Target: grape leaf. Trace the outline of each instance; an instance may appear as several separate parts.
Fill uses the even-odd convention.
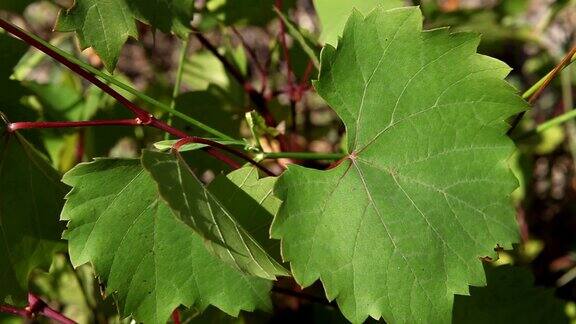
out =
[[[288,273],[281,265],[272,258],[235,218],[235,210],[226,208],[201,182],[189,168],[179,154],[171,154],[149,151],[144,151],[142,158],[143,166],[151,175],[158,184],[160,194],[178,217],[184,222],[190,226],[207,240],[211,250],[220,258],[236,268],[266,279],[276,279],[276,275],[287,275]]]
[[[117,63],[120,50],[129,37],[138,38],[138,33],[136,27],[135,19],[148,23],[164,32],[174,31],[178,36],[185,37],[189,30],[194,9],[193,0],[109,0],[105,1],[95,0],[76,0],[71,8],[60,10],[55,30],[63,32],[76,32],[80,41],[82,48],[92,47],[98,54],[109,71],[113,71]]]
[[[58,221],[58,215],[61,209],[66,188],[60,183],[60,176],[28,142],[20,134],[6,132],[7,122],[0,118],[0,283],[0,302],[9,297],[16,301],[24,301],[26,296],[29,276],[33,269],[40,268],[47,269],[51,263],[52,255],[57,252],[65,250],[65,246],[60,238],[64,225]]]
[[[494,256],[496,244],[508,249],[518,239],[517,226],[509,195],[518,184],[505,162],[515,147],[505,135],[508,117],[525,109],[527,105],[503,79],[510,70],[503,62],[475,53],[480,37],[469,33],[450,34],[446,28],[422,32],[422,17],[418,8],[379,9],[365,17],[356,10],[349,20],[337,49],[329,45],[322,51],[320,77],[315,85],[318,92],[341,117],[347,129],[349,156],[338,166],[326,172],[291,165],[278,181],[275,191],[283,204],[272,226],[272,237],[282,239],[282,254],[291,265],[294,278],[304,287],[321,278],[330,299],[336,299],[346,317],[354,322],[360,322],[370,316],[392,322],[450,322],[453,294],[468,294],[468,285],[485,285],[485,277],[479,257]]]
[[[64,236],[69,242],[69,251],[72,262],[76,267],[91,261],[96,272],[105,282],[108,293],[117,293],[121,313],[126,316],[133,314],[138,321],[148,323],[165,323],[173,309],[181,304],[202,310],[209,305],[213,305],[232,315],[237,315],[240,310],[270,309],[271,305],[268,295],[271,285],[270,281],[244,274],[234,269],[211,254],[207,249],[201,237],[176,218],[167,205],[161,200],[154,181],[137,160],[100,159],[94,162],[80,164],[65,175],[63,181],[73,187],[67,198],[61,218],[70,222]]]
[[[353,8],[364,14],[367,14],[376,7],[383,9],[390,9],[404,6],[404,0],[314,0],[315,7],[321,26],[321,33],[320,38],[321,42],[332,45],[336,45],[341,35],[347,20]]]
[[[281,262],[279,241],[270,239],[269,229],[274,216],[278,212],[281,202],[278,198],[273,195],[273,188],[277,179],[276,177],[268,177],[260,179],[258,175],[258,170],[252,166],[245,166],[226,175],[221,174],[214,179],[208,187],[210,191],[222,204],[226,208],[233,211],[237,221],[246,229],[275,260]]]
[[[464,323],[468,324],[479,323],[507,323],[566,323],[570,322],[564,310],[566,303],[554,297],[554,290],[534,286],[534,279],[529,270],[522,268],[508,265],[496,266],[485,265],[488,287],[472,287],[470,291],[471,296],[456,296],[454,304],[454,323]]]

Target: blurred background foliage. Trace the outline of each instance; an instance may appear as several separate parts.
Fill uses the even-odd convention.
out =
[[[312,0],[283,1],[282,13],[287,25],[291,80],[286,77],[288,68],[281,44],[278,13],[273,12],[273,0],[197,0],[193,24],[248,81],[242,85],[196,37],[190,36],[183,67],[182,92],[174,101],[177,109],[235,138],[244,138],[247,146],[262,146],[268,151],[278,150],[324,152],[341,152],[345,139],[342,123],[317,95],[309,83],[317,73],[313,60],[322,47],[321,23],[318,18]],[[501,259],[487,266],[488,288],[471,288],[472,297],[456,297],[454,322],[551,323],[576,321],[576,122],[572,121],[549,129],[542,134],[518,141],[518,150],[509,161],[521,185],[513,194],[523,240],[514,251],[501,251]],[[471,31],[483,35],[479,51],[504,61],[513,68],[508,80],[523,92],[553,68],[576,42],[576,0],[423,0],[406,1],[406,5],[421,5],[427,29],[451,26],[452,31]],[[12,77],[22,83],[7,81],[10,71],[2,71],[0,103],[11,121],[45,120],[49,121],[130,118],[129,114],[103,93],[35,50],[28,50],[16,67]],[[25,134],[50,160],[59,171],[65,172],[78,163],[102,156],[137,157],[141,149],[163,139],[164,135],[153,129],[112,127],[76,130],[43,130],[41,138],[35,130]],[[84,323],[129,323],[118,318],[113,298],[105,298],[88,265],[73,270],[65,254],[55,256],[49,273],[37,272],[31,280],[33,290],[65,314]],[[114,76],[168,105],[177,72],[182,41],[176,37],[138,23],[139,40],[130,39],[121,52]],[[183,323],[246,323],[303,321],[326,322],[345,322],[331,303],[317,301],[323,297],[321,286],[305,289],[311,300],[293,297],[280,293],[274,293],[275,314],[253,313],[234,318],[212,308],[201,314],[191,310],[182,310]],[[100,59],[90,48],[81,52],[74,34],[52,32],[59,9],[70,7],[71,1],[0,0],[0,16],[6,18],[97,67],[104,68]],[[574,88],[576,84],[576,68],[567,67],[523,118],[515,133],[524,132],[551,118],[574,108]],[[257,131],[246,122],[245,114],[256,108],[245,90],[247,86],[262,91],[275,123],[273,131],[261,126]],[[186,156],[197,173],[207,182],[228,167],[200,152],[186,152]],[[536,307],[542,316],[507,318],[502,308],[514,309],[518,314],[530,314]],[[295,161],[310,167],[325,168],[331,161]],[[195,135],[210,136],[176,120],[175,125]],[[277,171],[292,160],[265,162]],[[2,315],[0,322],[17,323],[23,320]],[[140,103],[160,117],[163,113]],[[123,92],[126,97],[137,100],[132,94]],[[474,314],[462,310],[475,309]]]

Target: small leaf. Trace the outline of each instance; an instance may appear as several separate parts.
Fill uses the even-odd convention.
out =
[[[14,300],[19,301],[25,300],[28,289],[28,279],[31,272],[38,267],[47,270],[51,262],[53,254],[66,249],[60,238],[64,225],[58,221],[58,215],[62,207],[66,188],[60,183],[60,176],[32,146],[19,133],[6,133],[6,122],[0,118],[0,302],[9,296]]]
[[[106,1],[94,0],[76,0],[72,8],[60,10],[55,30],[63,32],[76,32],[80,41],[82,48],[93,47],[102,60],[108,71],[112,72],[117,64],[119,54],[122,47],[129,37],[138,38],[138,33],[136,27],[135,19],[148,23],[164,32],[173,31],[181,37],[186,37],[190,28],[190,24],[194,10],[193,0],[175,0],[171,1],[161,0],[110,0]]]
[[[535,286],[533,277],[528,269],[508,265],[500,266],[485,265],[487,280],[487,287],[471,287],[469,296],[456,296],[454,303],[453,323],[457,324],[492,323],[496,324],[521,323],[566,323],[570,322],[564,310],[566,303],[554,296],[554,290]]]
[[[167,151],[171,149],[179,140],[165,140],[154,143],[155,148],[161,151]],[[179,148],[179,152],[183,152],[196,150],[201,149],[207,146],[206,144],[198,143],[191,143],[183,145]],[[222,140],[215,138],[210,139],[211,140],[219,143],[225,145],[234,146],[245,146],[245,142],[242,142],[233,140],[227,141],[229,140]]]
[[[450,321],[454,294],[467,294],[469,285],[485,285],[485,277],[479,257],[495,256],[494,247],[510,248],[518,239],[518,228],[509,195],[518,184],[506,162],[514,150],[513,142],[505,134],[509,126],[505,121],[511,116],[525,109],[527,105],[503,79],[510,70],[503,62],[475,53],[480,37],[466,33],[451,34],[445,29],[422,32],[422,16],[418,8],[384,9],[379,7],[365,17],[356,10],[350,18],[337,49],[329,45],[324,48],[321,58],[322,66],[316,90],[341,117],[347,129],[349,157],[338,166],[328,171],[311,170],[300,166],[289,166],[276,185],[276,194],[284,202],[272,227],[272,237],[282,239],[283,257],[290,262],[294,278],[303,286],[308,286],[320,278],[330,299],[336,299],[344,315],[353,322],[363,322],[368,316],[383,317],[387,322],[442,323]]]
[[[134,315],[138,322],[153,323],[165,323],[173,310],[181,304],[201,310],[211,304],[236,317],[240,310],[270,309],[271,305],[268,294],[271,285],[269,281],[244,274],[234,269],[213,255],[207,250],[202,238],[176,217],[160,197],[155,182],[136,160],[99,159],[94,162],[80,164],[65,175],[64,182],[72,186],[62,213],[62,219],[69,221],[65,237],[69,242],[69,254],[74,265],[79,266],[88,262],[92,263],[96,272],[106,284],[106,291],[117,295],[122,316]]]
[[[149,151],[144,151],[142,158],[143,166],[152,176],[158,185],[160,193],[170,207],[178,217],[206,239],[211,250],[220,258],[235,267],[248,273],[268,279],[276,279],[276,275],[287,275],[288,273],[279,263],[269,256],[254,238],[239,224],[235,218],[233,210],[229,210],[209,191],[205,187],[189,168],[179,154],[168,154]]]

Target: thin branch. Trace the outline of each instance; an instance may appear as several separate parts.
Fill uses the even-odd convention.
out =
[[[528,102],[532,105],[540,96],[543,92],[562,70],[573,62],[576,57],[576,46],[575,44],[565,57],[557,64],[553,70],[548,73],[545,77],[540,80],[533,86],[525,92],[522,96],[525,100],[528,98]],[[522,112],[515,117],[507,134],[510,135],[520,122],[525,114],[525,112]]]
[[[266,99],[262,94],[255,90],[238,69],[225,57],[217,49],[201,32],[197,30],[192,31],[201,44],[218,59],[227,71],[243,88],[248,95],[250,99],[254,104],[256,109],[264,118],[268,126],[275,127],[276,123],[268,108]]]
[[[128,109],[145,124],[150,123],[152,116],[146,111],[139,107],[93,75],[93,74],[83,69],[55,51],[41,43],[18,28],[4,20],[0,18],[0,27],[7,31],[9,33],[16,36],[28,44],[36,48],[45,53],[74,72],[93,84],[111,96]]]
[[[68,318],[59,312],[51,308],[43,301],[37,296],[29,292],[28,297],[28,305],[24,308],[18,308],[14,306],[8,305],[0,305],[0,312],[9,314],[21,317],[25,319],[32,319],[40,315],[46,317],[55,321],[62,324],[76,324],[76,322]]]
[[[81,127],[104,126],[137,126],[143,123],[137,118],[132,119],[105,120],[83,121],[76,121],[54,122],[46,122],[42,121],[36,122],[16,122],[8,124],[8,131],[12,132],[17,130],[28,129],[55,128],[70,128]]]
[[[261,154],[261,159],[281,159],[283,158],[301,160],[338,160],[347,156],[346,154],[338,153],[325,153],[303,152],[265,152]]]
[[[229,27],[240,41],[243,47],[246,51],[255,65],[261,76],[262,87],[260,92],[263,94],[265,93],[268,81],[268,73],[264,66],[260,63],[254,50],[254,49],[249,46],[244,38],[240,32],[233,26]]]
[[[247,83],[245,78],[242,74],[227,58],[223,56],[213,44],[199,31],[194,29],[193,33],[203,46],[222,63],[224,67],[234,78],[237,82],[243,86]]]
[[[178,308],[174,310],[171,316],[174,324],[181,324],[181,319],[179,310]]]
[[[198,143],[221,149],[238,157],[257,167],[265,173],[270,176],[276,176],[276,174],[271,171],[257,162],[247,155],[237,150],[223,144],[210,140],[203,138],[192,136],[188,136],[190,137],[183,138],[174,144],[172,150],[178,152],[183,145],[190,143]]]
[[[28,44],[37,48],[64,65],[114,98],[135,114],[135,121],[124,121],[120,124],[135,122],[139,125],[149,126],[161,130],[181,139],[190,137],[187,133],[171,126],[157,119],[151,114],[144,110],[98,79],[92,73],[85,70],[81,67],[37,40],[23,31],[4,20],[0,19],[0,27],[4,29],[8,32],[18,37]],[[273,173],[253,160],[248,156],[242,153],[217,142],[193,137],[200,143],[226,151],[238,156],[257,166],[268,174],[273,175]],[[207,148],[205,151],[216,158],[221,160],[233,168],[238,168],[238,164],[233,161],[212,148]],[[96,126],[97,121],[86,121],[84,122],[72,122],[74,126],[69,127],[87,126]],[[36,124],[36,126],[46,126],[67,127],[61,122],[56,122],[60,124]],[[26,122],[21,122],[20,127],[28,128],[32,124]],[[11,127],[18,127],[18,122],[17,124]],[[36,128],[47,128],[45,127],[33,127]],[[110,121],[105,122],[110,124]]]
[[[190,37],[186,37],[186,39],[182,42],[180,52],[180,56],[179,56],[177,72],[171,99],[170,108],[175,109],[176,103],[177,98],[180,93],[186,56],[190,40]],[[168,125],[172,126],[172,121],[173,115],[169,112],[167,122]],[[169,135],[167,132],[165,139],[169,139]]]
[[[287,82],[289,95],[291,115],[292,119],[292,123],[291,128],[292,132],[296,132],[296,115],[297,117],[296,109],[295,86],[293,78],[293,74],[290,56],[289,51],[287,44],[286,37],[286,26],[284,20],[280,18],[280,31],[279,36],[284,58],[285,59],[287,74]],[[277,11],[281,13],[281,9],[283,6],[283,0],[275,0],[275,6]]]
[[[105,73],[80,60],[37,36],[15,26],[4,20],[0,19],[0,27],[9,26],[14,33],[12,34],[23,40],[30,45],[37,48],[45,54],[55,59],[51,54],[55,53],[88,72],[132,94],[143,101],[175,116],[199,128],[224,140],[235,140],[223,133],[222,133],[179,111],[171,108],[167,105],[123,83],[112,76]],[[27,36],[27,39],[31,39],[36,42],[30,43],[20,36]],[[51,51],[47,52],[37,46],[39,44]]]

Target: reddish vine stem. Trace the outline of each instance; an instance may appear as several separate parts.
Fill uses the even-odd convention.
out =
[[[294,84],[292,66],[286,39],[286,26],[284,20],[280,19],[280,31],[279,36],[284,58],[285,59],[287,74],[287,81],[292,121],[292,132],[296,132],[296,107],[295,88]],[[283,5],[283,0],[275,0],[276,9],[280,12]]]
[[[217,58],[222,63],[224,67],[238,83],[242,85],[244,90],[247,94],[252,102],[255,106],[256,111],[262,115],[267,126],[272,127],[276,127],[277,124],[268,106],[268,101],[264,94],[259,92],[255,89],[252,86],[240,72],[228,59],[218,52],[218,49],[199,31],[194,29],[193,33],[203,46]],[[284,135],[278,136],[278,141],[282,150],[287,150],[287,142]]]
[[[152,117],[150,114],[114,90],[105,83],[101,81],[92,74],[75,64],[56,52],[37,41],[8,22],[4,19],[0,19],[0,27],[7,31],[9,33],[16,36],[25,42],[41,51],[67,67],[75,73],[81,76],[95,85],[111,96],[127,108],[132,111],[135,116],[139,118],[145,125]]]
[[[251,59],[255,65],[261,76],[262,87],[260,91],[263,96],[266,91],[268,80],[268,73],[264,66],[260,63],[254,50],[254,49],[249,46],[244,38],[240,32],[233,26],[231,26],[231,29],[236,36],[240,41],[243,47],[247,52]]]
[[[22,122],[10,124],[10,130],[13,131],[17,129],[30,128],[53,128],[76,127],[93,126],[116,125],[129,126],[140,125],[153,127],[161,130],[179,138],[189,138],[188,134],[157,119],[147,111],[126,98],[92,74],[36,40],[3,19],[0,19],[0,27],[54,59],[99,88],[106,93],[114,98],[133,113],[136,119],[131,120],[67,122]],[[238,156],[266,171],[267,174],[273,174],[271,171],[260,165],[248,156],[224,145],[213,141],[206,140],[204,144],[229,152]],[[208,148],[204,151],[227,164],[233,168],[238,168],[238,163],[232,163],[232,160],[227,157],[220,152],[211,148]]]
[[[0,305],[0,312],[9,314],[28,319],[32,319],[40,315],[49,318],[62,324],[76,324],[76,322],[68,318],[62,314],[55,310],[51,308],[42,300],[37,296],[29,292],[28,297],[28,305],[24,308],[20,308],[8,305]]]
[[[270,176],[277,176],[273,172],[264,167],[260,164],[256,162],[245,154],[230,147],[217,142],[212,141],[207,139],[193,136],[189,136],[178,141],[173,145],[172,150],[178,152],[183,145],[190,143],[198,143],[208,145],[214,147],[219,148],[232,154],[238,157],[243,159],[261,170],[265,173]]]
[[[568,53],[564,57],[555,67],[550,73],[549,75],[538,89],[537,91],[532,94],[528,100],[528,103],[532,105],[541,95],[544,91],[549,85],[558,75],[565,67],[571,63],[571,59],[576,55],[576,45],[574,45]],[[525,112],[522,112],[515,117],[507,134],[510,135],[520,122],[525,114]]]
[[[178,309],[178,308],[173,311],[172,316],[171,315],[174,324],[180,324],[181,322],[180,313]]]
[[[103,120],[85,121],[77,121],[55,122],[46,122],[42,121],[36,122],[16,122],[8,124],[8,130],[11,132],[18,130],[25,129],[52,128],[72,128],[79,127],[102,126],[136,126],[142,123],[137,117],[133,119]]]

